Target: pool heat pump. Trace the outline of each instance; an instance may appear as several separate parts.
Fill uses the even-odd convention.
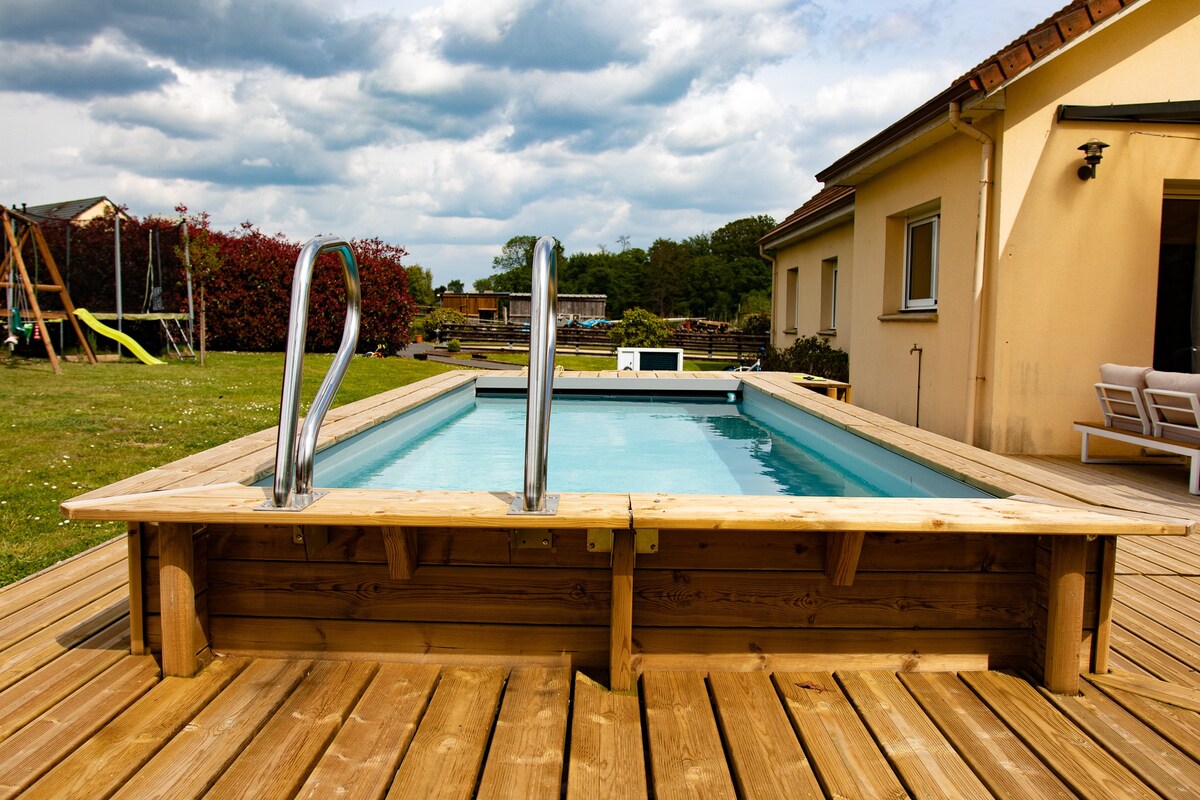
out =
[[[649,371],[683,371],[683,350],[679,348],[617,348],[617,362],[618,370]]]

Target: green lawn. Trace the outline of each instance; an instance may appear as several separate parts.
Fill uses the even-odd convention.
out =
[[[0,585],[9,583],[123,532],[121,524],[66,522],[57,508],[66,499],[277,423],[283,359],[281,354],[212,353],[203,368],[191,360],[150,367],[132,359],[95,365],[63,363],[63,373],[55,376],[47,361],[14,357],[0,353],[0,458],[4,480],[0,484]],[[402,359],[354,359],[335,402],[349,402],[453,368],[446,365]],[[311,354],[305,359],[304,402],[306,408],[332,358]]]

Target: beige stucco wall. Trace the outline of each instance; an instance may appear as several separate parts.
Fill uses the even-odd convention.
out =
[[[964,136],[952,137],[858,185],[856,192],[855,251],[855,289],[851,306],[854,346],[850,376],[856,403],[909,424],[918,422],[918,361],[920,368],[919,426],[952,437],[963,438],[965,415],[965,389],[976,231],[980,145]],[[902,305],[905,219],[908,211],[928,209],[932,203],[940,212],[938,252],[938,307],[935,315],[924,313],[899,313]]]
[[[835,335],[826,337],[831,346],[850,352],[851,330],[849,305],[853,292],[853,266],[854,231],[852,222],[848,221],[781,249],[775,256],[773,297],[778,299],[773,305],[772,344],[781,349],[791,346],[798,337],[811,336],[822,330],[822,264],[826,259],[838,258],[839,275],[838,280],[839,329]],[[798,322],[793,328],[787,317],[787,272],[793,268],[797,269],[797,294],[796,303]]]
[[[1200,71],[1190,68],[1200,45],[1200,5],[1190,0],[1153,0],[1015,82],[1006,92],[993,222],[988,338],[979,444],[999,452],[1078,453],[1078,436],[1070,429],[1071,420],[1099,418],[1091,383],[1098,379],[1096,366],[1106,361],[1150,365],[1153,351],[1161,209],[1165,183],[1200,179],[1200,127],[1192,125],[1056,122],[1058,104],[1100,105],[1200,99]],[[1094,181],[1081,181],[1075,173],[1083,161],[1076,148],[1094,136],[1110,144]]]

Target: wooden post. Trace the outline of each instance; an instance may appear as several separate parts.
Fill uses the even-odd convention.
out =
[[[162,631],[162,659],[164,676],[191,677],[199,668],[198,652],[200,648],[195,632],[200,629],[196,605],[193,528],[190,524],[160,523],[159,528],[161,617]]]
[[[1062,694],[1078,695],[1079,679],[1079,653],[1082,638],[1087,540],[1084,536],[1053,536],[1048,585],[1048,612],[1044,672],[1044,683],[1051,692]]]
[[[145,619],[144,586],[142,578],[143,562],[143,523],[130,522],[127,528],[127,555],[129,582],[129,611],[131,642],[131,654],[135,656],[144,655],[148,652],[145,637]]]
[[[633,686],[632,649],[633,574],[636,555],[633,530],[613,530],[612,571],[613,575],[610,630],[610,688],[614,691],[629,691]]]
[[[826,534],[826,550],[825,573],[835,586],[852,586],[865,536],[865,531],[831,531]]]
[[[1117,545],[1117,536],[1105,536],[1100,539],[1103,550],[1101,572],[1099,579],[1100,596],[1092,660],[1092,671],[1097,674],[1106,674],[1109,670],[1109,660],[1115,584]]]
[[[386,526],[381,529],[382,533],[389,571],[389,577],[396,580],[410,580],[417,567],[417,546],[415,529],[396,526]]]

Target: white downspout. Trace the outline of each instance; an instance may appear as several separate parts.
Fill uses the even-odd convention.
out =
[[[978,384],[982,377],[978,375],[981,358],[982,340],[981,334],[983,305],[984,277],[988,220],[989,187],[992,182],[991,165],[994,149],[994,142],[990,137],[961,119],[961,105],[957,102],[951,102],[949,108],[949,122],[955,130],[972,138],[981,143],[981,157],[977,228],[973,277],[973,288],[968,351],[968,362],[966,394],[966,443],[974,446],[976,439],[976,427]]]

